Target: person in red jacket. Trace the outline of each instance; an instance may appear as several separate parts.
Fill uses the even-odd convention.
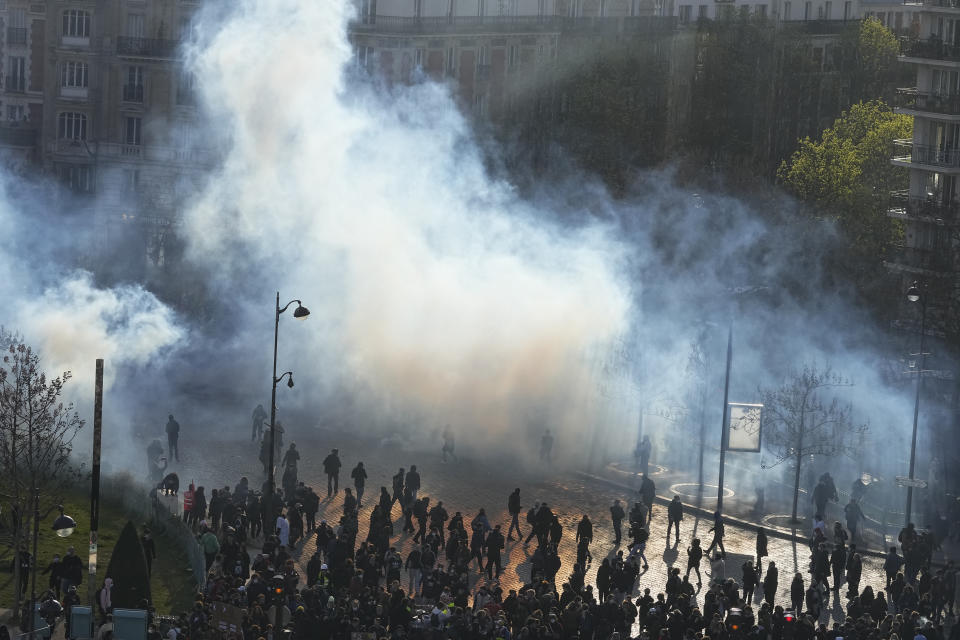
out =
[[[188,489],[183,494],[183,518],[185,522],[189,521],[189,517],[194,503],[195,487],[192,481]]]

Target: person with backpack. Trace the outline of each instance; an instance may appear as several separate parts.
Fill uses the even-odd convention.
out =
[[[515,488],[508,498],[508,513],[512,516],[507,538],[508,541],[513,541],[512,533],[515,529],[518,535],[518,539],[522,539],[523,536],[519,526],[519,514],[522,508],[520,502],[520,488]]]

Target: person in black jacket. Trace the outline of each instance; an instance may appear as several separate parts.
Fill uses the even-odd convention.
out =
[[[700,565],[703,555],[703,550],[701,547],[701,542],[699,538],[694,538],[690,547],[688,547],[687,552],[688,560],[685,578],[688,578],[691,570],[695,571],[697,575],[697,586],[702,586],[700,569]]]
[[[707,531],[715,533],[713,539],[707,550],[709,556],[716,547],[721,551],[721,557],[725,557],[725,548],[723,544],[723,539],[725,534],[724,529],[724,524],[722,516],[718,510],[714,514],[714,526]]]
[[[421,485],[421,478],[416,466],[417,465],[411,465],[409,470],[406,475],[405,484],[406,489],[409,490],[415,500],[416,499]]]
[[[679,533],[679,527],[683,517],[683,507],[679,496],[675,495],[668,507],[667,513],[668,517],[668,527],[666,537],[669,542],[671,528],[675,528],[675,541],[678,545],[680,540]]]
[[[801,573],[797,572],[795,575],[791,584],[791,603],[794,610],[798,616],[803,610],[803,606],[805,598],[805,589],[803,579]]]
[[[758,577],[762,577],[762,559],[768,555],[768,539],[764,527],[758,527],[756,541],[756,568]]]
[[[324,459],[323,464],[324,470],[328,477],[328,498],[338,493],[338,485],[339,471],[341,467],[341,462],[338,455],[338,449],[334,448],[328,456]]]
[[[622,521],[626,515],[624,510],[619,500],[615,500],[610,509],[613,527],[615,535],[615,545],[619,547],[622,537]]]
[[[516,530],[519,538],[522,539],[523,535],[519,526],[519,517],[522,507],[520,503],[520,489],[516,488],[510,495],[508,499],[508,511],[511,516],[511,521],[508,533],[507,540],[513,541],[512,532]]]
[[[502,571],[501,551],[504,547],[504,539],[500,531],[501,525],[497,524],[487,537],[486,543],[487,557],[487,564],[486,568],[489,580],[493,579],[492,567],[496,564],[496,575],[498,579]]]

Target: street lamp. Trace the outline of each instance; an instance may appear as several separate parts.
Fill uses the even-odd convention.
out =
[[[41,517],[39,503],[40,494],[39,489],[34,489],[33,495],[34,505],[33,538],[32,543],[31,594],[29,609],[29,631],[32,638],[35,631],[36,587],[36,582],[38,563],[38,557],[39,524],[41,519],[45,519],[52,509]],[[52,527],[60,537],[68,537],[76,527],[76,523],[72,517],[64,514],[62,505],[56,506],[60,511],[60,515],[54,522]]]
[[[907,488],[907,494],[905,510],[905,524],[909,524],[911,519],[917,436],[920,401],[924,367],[924,357],[925,320],[927,305],[927,298],[925,287],[921,287],[915,280],[906,292],[906,299],[912,303],[920,302],[921,310],[920,343],[915,398],[909,469],[909,482]]]
[[[275,311],[275,327],[273,361],[271,407],[270,429],[268,463],[268,494],[265,498],[264,508],[267,514],[266,522],[272,524],[274,516],[272,505],[275,492],[274,462],[275,456],[275,429],[276,395],[277,385],[285,376],[289,376],[288,387],[294,387],[292,371],[286,372],[279,377],[276,376],[279,320],[281,314],[285,312],[288,307],[295,302],[298,306],[293,312],[293,317],[300,320],[306,319],[310,313],[308,309],[302,305],[301,300],[293,300],[281,308],[279,304],[279,293],[277,291]]]

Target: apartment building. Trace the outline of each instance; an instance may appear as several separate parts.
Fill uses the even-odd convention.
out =
[[[24,1],[0,3],[0,73],[0,165],[6,170],[22,174],[39,161],[38,140],[44,102],[45,78],[46,24],[46,6],[42,3]]]
[[[900,60],[916,68],[916,85],[899,91],[896,111],[914,116],[913,138],[897,142],[901,150],[892,162],[909,170],[909,189],[904,193],[896,193],[889,215],[905,222],[905,232],[902,250],[887,263],[896,272],[902,274],[905,287],[912,280],[920,280],[938,292],[940,305],[954,306],[958,293],[957,268],[958,232],[960,228],[960,105],[960,4],[953,0],[927,0],[915,6],[919,12],[918,37],[905,42]]]

